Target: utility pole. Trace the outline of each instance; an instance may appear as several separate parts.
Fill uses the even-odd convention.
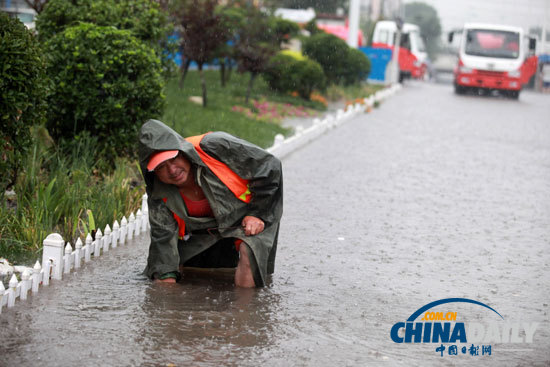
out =
[[[357,48],[358,46],[358,38],[359,20],[360,0],[350,0],[349,13],[348,17],[349,21],[349,29],[347,42],[350,47]]]
[[[395,84],[399,82],[400,71],[399,64],[399,49],[401,41],[401,33],[403,26],[404,20],[404,9],[402,6],[401,0],[398,0],[398,5],[397,16],[395,17],[396,31],[395,41],[393,46],[392,59],[391,63],[392,63],[391,77],[390,80],[391,84]]]

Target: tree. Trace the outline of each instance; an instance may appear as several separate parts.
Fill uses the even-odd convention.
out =
[[[25,3],[30,7],[35,10],[38,14],[40,14],[48,2],[48,0],[25,0]]]
[[[421,2],[414,2],[405,4],[405,21],[419,26],[421,35],[425,41],[428,55],[431,59],[435,59],[437,53],[440,47],[441,26],[437,11],[431,6]]]
[[[248,103],[254,81],[257,75],[265,70],[271,57],[280,49],[280,36],[276,31],[276,18],[268,16],[252,6],[245,6],[246,17],[238,32],[237,41],[235,47],[236,56],[240,72],[250,72],[251,75],[245,99],[246,103]]]
[[[203,73],[203,65],[212,60],[215,55],[215,51],[222,45],[226,43],[229,37],[228,30],[223,27],[222,17],[216,10],[218,0],[179,0],[174,10],[173,14],[177,20],[181,35],[181,46],[182,54],[186,59],[182,77],[182,82],[188,67],[191,60],[196,62],[198,66],[202,89],[203,107],[207,107],[207,94],[206,85]]]

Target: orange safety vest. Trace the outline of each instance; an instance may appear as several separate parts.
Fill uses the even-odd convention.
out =
[[[210,156],[200,147],[200,143],[205,136],[211,132],[205,133],[206,134],[184,138],[193,145],[200,158],[208,167],[230,190],[237,198],[246,203],[249,203],[251,199],[251,193],[249,189],[249,184],[248,180],[241,178],[225,164]],[[174,213],[173,215],[177,222],[179,227],[179,231],[178,235],[181,240],[185,235],[185,221]],[[163,198],[163,202],[167,202],[167,198]]]

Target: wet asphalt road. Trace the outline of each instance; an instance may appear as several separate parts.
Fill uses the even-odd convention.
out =
[[[548,366],[550,362],[549,306],[550,294],[550,96],[524,92],[518,102],[496,97],[455,96],[449,86],[411,82],[372,113],[361,115],[284,159],[285,204],[276,269],[270,286],[259,290],[234,289],[231,274],[189,275],[182,284],[166,287],[151,284],[139,274],[145,263],[147,240],[115,250],[26,301],[17,309],[4,309],[0,317],[0,365],[13,366],[222,366],[381,366],[441,365]],[[434,350],[439,344],[395,344],[390,338],[390,328],[430,301],[459,296],[481,302],[497,310],[506,321],[539,322],[532,344],[478,343],[492,346],[492,355],[441,355]],[[476,305],[455,303],[436,307],[434,311],[457,312],[457,321],[487,323],[503,322],[494,313]]]

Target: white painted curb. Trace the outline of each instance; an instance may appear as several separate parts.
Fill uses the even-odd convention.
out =
[[[396,84],[378,91],[369,97],[364,99],[364,104],[357,103],[353,106],[349,106],[346,111],[341,109],[337,110],[335,115],[328,115],[322,120],[315,118],[312,125],[306,129],[301,126],[297,127],[294,135],[286,138],[281,134],[277,134],[274,140],[274,144],[266,150],[280,159],[309,143],[328,131],[341,125],[350,120],[358,114],[366,112],[367,109],[372,109],[376,101],[378,103],[394,94],[403,88],[401,84]]]

